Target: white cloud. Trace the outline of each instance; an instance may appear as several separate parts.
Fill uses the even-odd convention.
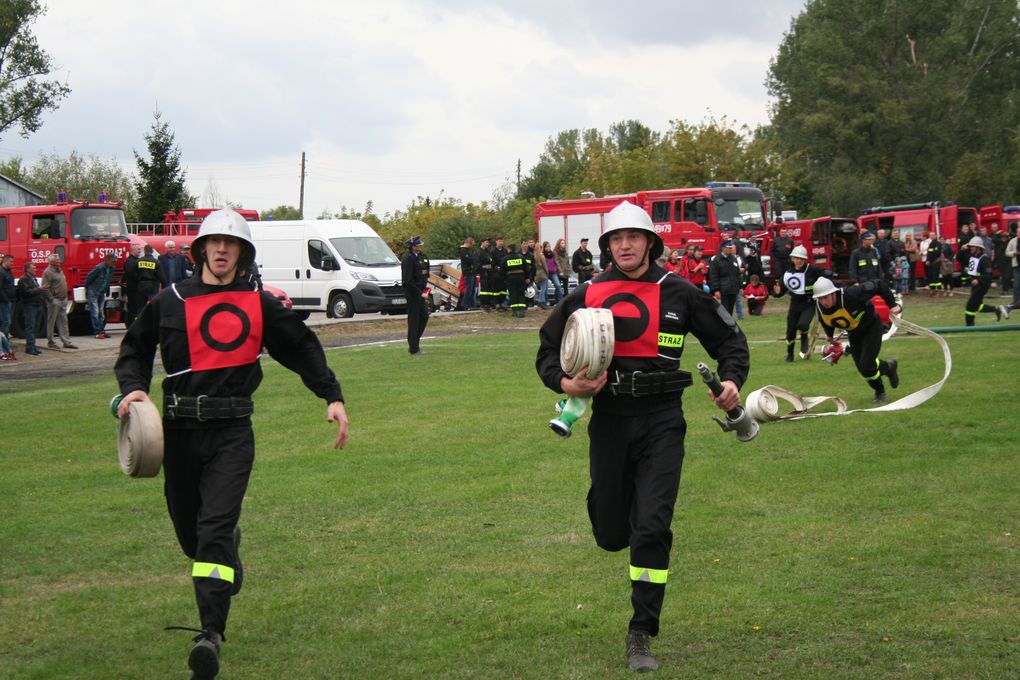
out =
[[[212,177],[224,198],[258,209],[298,202],[300,153],[307,151],[306,215],[374,201],[379,213],[403,208],[418,195],[444,195],[478,203],[514,174],[518,157],[527,173],[550,136],[570,127],[605,129],[619,120],[634,119],[662,131],[672,119],[702,121],[709,113],[753,126],[767,120],[767,101],[763,83],[769,61],[800,0],[769,3],[727,1],[710,5],[692,2],[619,4],[606,2],[514,3],[408,0],[375,4],[348,2],[197,2],[158,3],[111,0],[100,4],[53,0],[34,32],[72,86],[72,95],[46,117],[41,131],[25,142],[10,132],[0,142],[0,157],[22,154],[29,163],[39,151],[67,154],[72,148],[133,165],[132,149],[142,151],[156,105],[177,136],[193,193],[201,194]]]

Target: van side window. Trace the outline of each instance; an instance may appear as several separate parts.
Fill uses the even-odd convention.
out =
[[[0,241],[6,240],[8,238],[7,233],[7,217],[0,217]]]
[[[670,221],[670,205],[669,201],[660,201],[652,203],[652,221],[657,223]]]
[[[333,259],[325,245],[321,240],[311,239],[308,242],[308,257],[310,266],[316,269],[329,271],[335,267],[327,268],[324,264],[324,258]]]
[[[66,223],[64,214],[58,214],[54,215],[39,215],[33,216],[32,229],[32,234],[35,239],[63,238],[66,233]]]

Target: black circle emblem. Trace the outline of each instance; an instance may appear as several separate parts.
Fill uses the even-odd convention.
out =
[[[647,330],[650,318],[649,310],[643,301],[634,294],[622,292],[609,297],[601,303],[603,307],[612,311],[614,306],[624,304],[633,306],[638,312],[638,317],[614,315],[615,336],[617,342],[631,342],[640,338]]]
[[[248,338],[251,327],[251,323],[247,315],[236,305],[228,303],[219,303],[209,308],[202,317],[200,324],[200,333],[202,338],[211,349],[222,352],[231,352],[241,347]],[[220,313],[230,314],[237,318],[241,325],[239,334],[236,338],[228,342],[223,342],[214,338],[209,328],[215,321],[215,317]]]
[[[801,287],[801,281],[800,277],[794,276],[788,277],[787,285],[788,289],[792,292],[798,291]]]

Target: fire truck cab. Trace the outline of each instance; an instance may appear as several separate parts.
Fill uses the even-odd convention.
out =
[[[121,309],[119,284],[132,238],[126,227],[122,202],[109,202],[101,195],[98,201],[70,200],[61,192],[55,204],[0,208],[0,252],[14,256],[13,275],[21,276],[23,264],[28,260],[36,263],[39,277],[48,264],[50,254],[59,254],[68,286],[68,318],[71,332],[77,334],[89,333],[90,326],[84,282],[90,271],[112,252],[117,258],[109,297],[106,304],[107,317],[114,321],[119,320]],[[12,331],[21,336],[20,314],[15,313]]]
[[[809,254],[809,262],[821,268],[831,270],[836,281],[841,282],[848,280],[849,256],[858,245],[859,235],[858,221],[852,218],[825,216],[817,218],[787,221],[776,224],[770,230],[770,236],[782,236],[791,238],[796,246],[803,246]]]
[[[721,243],[739,232],[750,232],[760,238],[767,222],[765,197],[761,190],[746,182],[708,182],[705,187],[642,191],[629,194],[562,200],[550,200],[536,205],[535,214],[540,240],[554,244],[560,239],[564,239],[569,254],[578,248],[581,238],[589,238],[589,247],[597,261],[600,254],[597,243],[604,228],[605,215],[622,201],[634,203],[648,212],[656,230],[664,240],[666,249],[683,249],[689,244],[701,245],[706,257],[717,253]]]

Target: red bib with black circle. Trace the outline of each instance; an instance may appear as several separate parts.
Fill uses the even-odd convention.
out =
[[[655,357],[658,353],[658,339],[660,315],[660,290],[658,284],[634,281],[608,281],[588,285],[585,295],[585,306],[609,309],[613,315],[615,331],[614,356],[625,357]]]
[[[261,349],[263,324],[260,294],[255,291],[216,293],[184,299],[185,315],[192,371],[221,369],[255,363]]]

